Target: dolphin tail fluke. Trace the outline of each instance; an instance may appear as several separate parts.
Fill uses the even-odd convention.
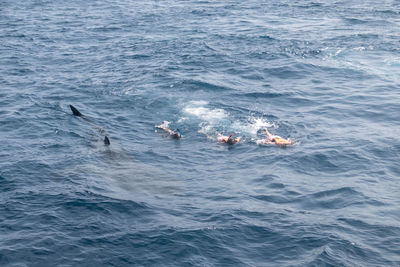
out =
[[[83,116],[74,106],[70,105],[70,108],[73,114],[73,115],[81,117]]]
[[[104,143],[106,146],[110,145],[110,141],[108,137],[106,135],[104,139]]]

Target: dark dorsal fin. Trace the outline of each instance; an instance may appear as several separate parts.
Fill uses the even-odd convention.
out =
[[[74,116],[76,116],[80,117],[86,121],[97,127],[100,131],[100,133],[103,133],[104,131],[104,129],[98,125],[93,122],[88,118],[79,112],[73,105],[69,105],[72,112]],[[108,137],[106,135],[104,139],[104,143],[106,146],[110,145],[110,141]]]
[[[106,135],[104,139],[104,144],[108,146],[109,144],[110,146],[110,141],[108,137]]]
[[[73,115],[81,117],[83,116],[74,106],[70,105],[70,108],[73,114]]]

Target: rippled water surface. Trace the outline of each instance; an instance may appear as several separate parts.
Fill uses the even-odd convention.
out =
[[[7,266],[303,266],[400,266],[400,115],[400,1],[261,1],[257,0],[177,1],[59,1],[18,1],[2,0],[0,4],[0,209],[0,266]],[[295,145],[285,148],[257,145],[265,127],[275,134],[294,140]],[[231,147],[216,143],[216,132],[241,136],[241,143]],[[168,138],[155,127],[163,122],[173,129],[180,128],[184,137],[179,141]],[[69,104],[76,107],[96,124],[72,115]],[[103,145],[104,134],[110,137],[111,146]]]

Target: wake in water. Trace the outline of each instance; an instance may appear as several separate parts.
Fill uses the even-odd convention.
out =
[[[235,119],[234,116],[225,110],[220,108],[213,108],[209,107],[209,103],[205,101],[191,101],[182,108],[183,117],[178,121],[182,123],[188,120],[195,121],[198,125],[198,133],[206,136],[209,140],[221,142],[226,142],[232,138],[235,133],[244,137],[234,138],[234,143],[238,143],[240,140],[261,145],[270,144],[275,144],[283,146],[293,144],[293,140],[285,139],[281,137],[270,134],[266,138],[260,139],[258,136],[261,130],[268,132],[267,128],[278,128],[275,124],[268,121],[264,118],[251,116],[245,121]],[[231,133],[230,137],[222,134],[222,133]]]

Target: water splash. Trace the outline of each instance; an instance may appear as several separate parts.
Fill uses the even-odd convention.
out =
[[[202,120],[207,122],[214,123],[227,118],[230,114],[224,110],[219,108],[215,108],[215,109],[207,107],[209,103],[206,101],[191,101],[183,108],[183,112],[188,115],[196,117]]]
[[[192,101],[185,105],[182,110],[184,115],[185,116],[179,120],[184,121],[190,119],[198,120],[198,126],[199,128],[198,133],[205,135],[208,139],[214,140],[219,133],[235,133],[252,138],[256,137],[259,130],[263,128],[274,127],[276,126],[263,117],[258,117],[250,116],[245,119],[236,118],[227,111],[221,108],[213,108],[209,107],[209,103],[206,101]]]

